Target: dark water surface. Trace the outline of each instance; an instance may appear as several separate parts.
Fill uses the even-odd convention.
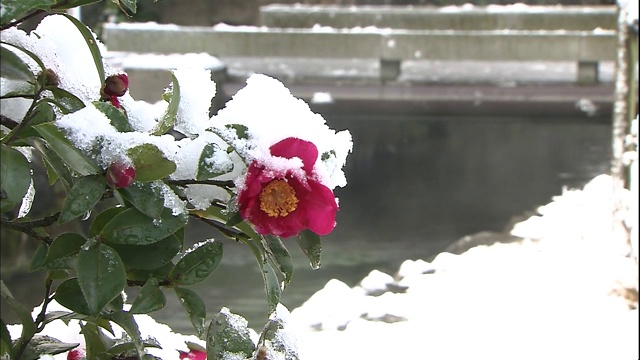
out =
[[[428,259],[462,236],[485,230],[501,231],[512,217],[549,202],[552,196],[561,194],[563,186],[579,187],[598,174],[609,172],[611,128],[608,119],[509,118],[403,117],[391,119],[387,118],[339,116],[327,119],[328,125],[336,130],[349,129],[354,137],[354,150],[347,160],[346,171],[348,186],[334,190],[341,202],[335,230],[323,240],[322,269],[313,271],[294,240],[284,240],[296,263],[293,278],[280,301],[291,309],[298,306],[333,278],[337,278],[352,286],[374,269],[393,274],[405,259]],[[258,329],[265,323],[267,307],[262,280],[255,259],[247,247],[224,239],[225,253],[220,267],[206,281],[191,288],[204,298],[209,314],[208,319],[223,306],[246,317],[251,327]],[[178,332],[193,333],[191,324],[172,291],[166,291],[168,306],[153,314],[157,320],[168,324]],[[215,235],[207,228],[197,225],[187,231],[187,243],[193,243]],[[20,296],[39,298],[41,294],[21,288]]]

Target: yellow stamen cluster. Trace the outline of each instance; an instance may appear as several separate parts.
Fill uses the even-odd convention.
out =
[[[284,180],[277,179],[272,181],[263,188],[260,194],[260,209],[266,213],[269,217],[282,217],[286,216],[297,208],[298,200],[295,193],[295,190]]]

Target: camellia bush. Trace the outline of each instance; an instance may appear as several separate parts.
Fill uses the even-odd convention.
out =
[[[205,348],[194,347],[185,359],[205,355],[210,359],[268,358],[270,351],[281,353],[281,358],[294,359],[298,357],[278,333],[283,327],[277,315],[280,296],[293,276],[293,264],[285,244],[300,246],[314,268],[320,267],[321,237],[333,231],[339,206],[332,189],[347,185],[342,168],[353,145],[349,131],[332,131],[321,116],[312,112],[304,101],[296,98],[277,80],[257,74],[215,115],[209,116],[216,89],[209,70],[188,67],[171,70],[172,82],[160,90],[165,100],[153,105],[130,97],[128,75],[102,62],[107,49],[83,23],[65,12],[70,8],[93,3],[97,0],[3,0],[0,6],[1,98],[1,200],[3,242],[17,241],[24,236],[38,243],[29,271],[45,272],[43,304],[33,313],[12,296],[11,289],[1,282],[2,299],[20,318],[19,336],[12,336],[11,326],[2,321],[1,352],[2,359],[36,359],[47,354],[68,354],[67,359],[153,359],[152,350],[160,345],[141,334],[140,316],[162,309],[168,296],[177,296]],[[256,344],[250,339],[246,321],[224,308],[211,319],[207,319],[205,301],[189,287],[206,279],[221,262],[225,240],[242,243],[255,257],[266,288],[265,315],[272,315]],[[61,321],[77,325],[84,344],[63,342],[43,332],[53,323]],[[34,178],[46,177],[52,194],[56,188],[65,193],[63,203],[40,203],[35,193]],[[193,221],[210,225],[212,235],[187,248],[183,242]],[[136,0],[112,0],[130,16],[136,11]],[[19,26],[37,15],[45,15],[34,30],[27,32]],[[124,291],[129,287],[140,287],[137,297],[125,300]],[[49,215],[39,218],[30,217],[32,207]],[[59,228],[85,229],[59,233]]]

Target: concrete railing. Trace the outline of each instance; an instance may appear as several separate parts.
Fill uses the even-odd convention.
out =
[[[315,26],[323,26],[337,28],[370,27],[417,30],[456,30],[460,31],[481,30],[501,30],[505,29],[526,31],[547,30],[574,30],[617,29],[616,6],[535,6],[517,5],[480,7],[472,6],[421,7],[373,6],[333,6],[272,4],[260,7],[260,25],[275,28],[311,28]]]
[[[394,29],[374,27],[334,28],[324,27],[302,28],[281,28],[236,26],[194,27],[170,25],[126,23],[116,24],[109,23],[104,26],[103,39],[110,51],[169,54],[174,53],[206,53],[220,57],[344,58],[353,59],[378,59],[380,63],[380,76],[383,81],[396,79],[400,73],[402,60],[457,60],[502,61],[565,61],[578,63],[577,81],[585,83],[598,82],[598,62],[615,60],[616,48],[616,31],[600,28],[588,30],[516,30],[504,29],[482,30],[432,30]],[[487,16],[493,16],[491,11],[485,10]],[[356,14],[359,8],[352,8]],[[555,13],[559,10],[551,7]]]

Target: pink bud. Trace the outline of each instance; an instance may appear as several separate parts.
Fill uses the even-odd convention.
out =
[[[124,188],[128,187],[135,181],[136,173],[135,168],[131,167],[119,162],[109,165],[111,166],[107,169],[106,176],[107,183],[111,186],[118,188]]]
[[[74,348],[67,353],[67,360],[86,360],[86,354],[84,350],[85,349],[78,348]]]
[[[188,352],[190,353],[180,352],[180,360],[205,360],[207,359],[206,354],[205,352],[198,350],[192,349]]]

